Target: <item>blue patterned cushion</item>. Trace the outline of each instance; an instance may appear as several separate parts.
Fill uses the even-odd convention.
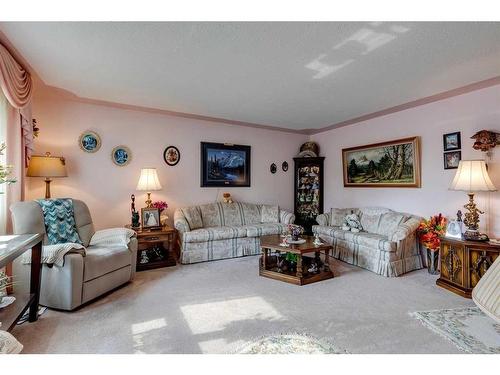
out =
[[[72,243],[77,243],[82,244],[82,242],[77,231],[74,216],[73,199],[65,198],[67,199],[59,199],[37,200],[37,203],[41,206],[44,217],[45,228],[49,243],[49,244]]]

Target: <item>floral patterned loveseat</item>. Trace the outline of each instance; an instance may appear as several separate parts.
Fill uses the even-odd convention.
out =
[[[260,236],[274,234],[282,234],[288,224],[293,223],[295,219],[294,215],[276,206],[237,202],[232,203],[215,203],[175,209],[174,218],[174,226],[179,232],[181,247],[181,263],[185,264],[260,254]]]
[[[422,261],[417,241],[416,232],[421,218],[410,214],[396,212],[385,208],[357,208],[333,209],[328,213],[319,215],[316,219],[319,225],[313,226],[313,232],[319,234],[320,238],[333,246],[333,257],[354,265],[364,268],[381,275],[389,277],[399,276],[410,271],[423,268]],[[357,233],[342,230],[342,222],[344,217],[352,212],[356,213],[360,219],[363,230]]]

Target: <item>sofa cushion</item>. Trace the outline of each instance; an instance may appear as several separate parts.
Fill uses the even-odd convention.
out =
[[[314,232],[320,235],[325,235],[335,239],[342,240],[356,244],[377,249],[382,251],[395,252],[397,248],[397,243],[391,241],[385,236],[373,233],[361,232],[356,233],[349,231],[344,231],[338,227],[324,226],[314,226]]]
[[[201,214],[199,209],[198,206],[191,206],[189,207],[181,208],[181,210],[191,230],[194,230],[203,227],[203,223]]]
[[[259,237],[265,235],[282,234],[287,226],[286,224],[276,223],[266,223],[262,224],[258,224],[245,226],[247,230],[247,237]]]
[[[390,212],[382,214],[380,221],[379,226],[376,232],[378,234],[388,236],[392,235],[397,229],[400,224],[407,220],[407,216],[405,214],[396,212]]]
[[[385,208],[371,207],[366,208],[360,208],[361,214],[360,220],[364,231],[371,233],[377,233],[382,215],[383,214],[391,211]]]
[[[184,233],[183,238],[183,242],[188,243],[207,242],[208,241],[229,239],[240,238],[247,236],[247,230],[245,226],[223,226],[219,227],[215,227],[199,229]]]
[[[85,282],[96,278],[119,269],[126,266],[131,265],[131,253],[127,246],[89,246],[86,250],[86,255],[84,258],[84,280]]]
[[[249,203],[243,203],[237,202],[237,203],[240,207],[244,222],[242,223],[247,225],[251,224],[259,224],[261,221],[261,209],[260,205]]]
[[[232,226],[243,225],[242,211],[240,205],[233,203],[219,203],[219,206],[222,212],[222,226]]]
[[[218,227],[223,225],[222,221],[220,207],[216,202],[211,204],[207,204],[198,206],[201,213],[202,220],[204,228],[214,227]]]
[[[262,204],[261,215],[261,223],[279,223],[279,206],[263,205]]]

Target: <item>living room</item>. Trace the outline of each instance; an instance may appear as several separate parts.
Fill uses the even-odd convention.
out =
[[[29,354],[333,354],[403,354],[500,354],[500,241],[500,100],[500,22],[486,22],[419,22],[397,15],[403,21],[369,21],[339,20],[324,22],[228,22],[201,22],[192,20],[143,22],[127,17],[105,22],[31,22],[3,19],[0,23],[0,56],[2,169],[0,279],[0,351]]]

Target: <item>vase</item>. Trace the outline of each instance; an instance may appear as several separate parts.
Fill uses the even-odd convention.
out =
[[[428,248],[427,249],[427,264],[428,272],[433,275],[436,275],[440,273],[439,268],[439,251],[437,250],[434,251]]]

